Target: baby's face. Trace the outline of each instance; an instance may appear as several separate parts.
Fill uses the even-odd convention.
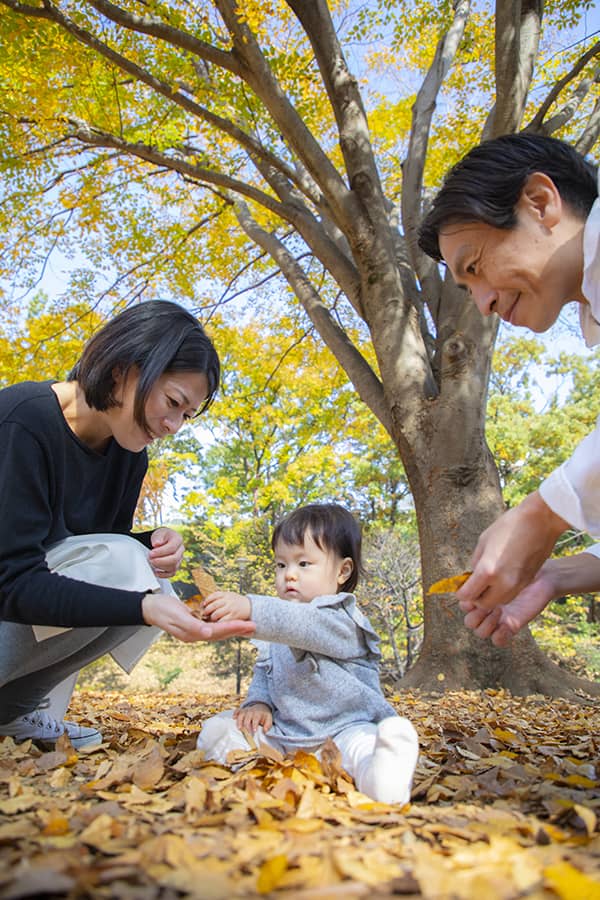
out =
[[[275,547],[275,563],[276,571],[275,578],[277,594],[280,598],[300,602],[309,602],[317,596],[335,594],[348,577],[347,562],[332,552],[323,550],[316,544],[311,535],[306,533],[303,544],[295,545],[278,542]]]

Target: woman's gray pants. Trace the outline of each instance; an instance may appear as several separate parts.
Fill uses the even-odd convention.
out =
[[[26,713],[35,710],[45,698],[50,697],[50,713],[60,720],[64,717],[79,670],[109,652],[126,671],[130,671],[149,646],[161,633],[160,629],[140,625],[79,628],[68,629],[26,625],[1,621],[0,626],[0,724],[5,724]],[[157,579],[147,560],[148,550],[138,541],[126,535],[101,534],[70,537],[51,547],[46,556],[48,567],[53,571],[84,582],[136,591],[174,593],[169,581]]]

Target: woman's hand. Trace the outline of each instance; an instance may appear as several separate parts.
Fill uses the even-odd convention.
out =
[[[209,595],[203,603],[203,610],[204,616],[214,622],[236,620],[246,620],[250,619],[251,613],[251,604],[249,598],[243,595],[229,591],[216,591]]]
[[[154,572],[158,578],[170,578],[175,575],[181,563],[184,551],[184,543],[180,534],[172,529],[165,527],[160,527],[153,532],[151,536],[152,549],[149,554],[148,560]]]
[[[238,728],[254,734],[260,726],[265,733],[271,728],[273,721],[271,708],[268,705],[258,702],[251,705],[241,708],[234,712],[233,718],[235,719]]]
[[[157,626],[183,642],[208,641],[220,640],[233,636],[251,636],[256,628],[255,623],[250,621],[231,620],[213,623],[204,622],[193,615],[179,599],[172,595],[160,593],[151,593],[145,595],[142,601],[142,614],[145,624]]]

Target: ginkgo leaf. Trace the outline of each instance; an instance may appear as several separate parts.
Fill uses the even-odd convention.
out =
[[[67,834],[70,829],[70,823],[68,818],[61,814],[54,812],[49,817],[42,831],[45,836],[54,836]]]
[[[184,602],[189,611],[198,618],[204,619],[204,597],[199,593],[185,599]]]
[[[257,880],[257,889],[260,894],[267,894],[276,888],[286,871],[288,866],[288,860],[286,855],[279,854],[265,861],[260,868]]]
[[[427,592],[428,595],[438,593],[447,593],[457,591],[468,579],[472,573],[471,571],[466,571],[466,572],[439,580],[433,583]]]
[[[548,866],[544,871],[544,877],[549,886],[555,891],[562,900],[600,900],[600,881],[591,878],[566,861],[562,861],[554,865]]]
[[[198,589],[198,593],[202,599],[206,599],[210,594],[217,590],[217,585],[212,575],[205,570],[201,566],[197,566],[192,569],[192,577],[196,586]]]
[[[583,821],[587,830],[589,836],[592,836],[598,825],[598,819],[596,813],[591,809],[575,803],[574,809],[577,814]]]

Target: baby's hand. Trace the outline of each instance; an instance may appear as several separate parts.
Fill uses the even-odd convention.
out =
[[[249,620],[251,617],[251,605],[248,597],[229,591],[215,591],[207,597],[203,604],[203,609],[204,617],[211,621],[234,620]]]
[[[259,702],[237,710],[234,714],[234,718],[239,729],[247,731],[254,734],[259,726],[265,733],[270,729],[273,723],[272,712],[268,705]]]

